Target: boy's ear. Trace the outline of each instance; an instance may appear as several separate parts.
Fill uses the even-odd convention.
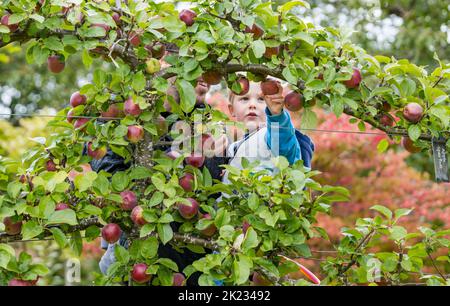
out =
[[[229,103],[228,106],[229,111],[232,116],[235,117],[234,113],[233,104],[231,103]]]

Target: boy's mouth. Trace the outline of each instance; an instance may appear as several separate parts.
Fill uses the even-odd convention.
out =
[[[251,112],[247,114],[246,117],[249,118],[254,119],[258,117],[256,113],[255,112]]]

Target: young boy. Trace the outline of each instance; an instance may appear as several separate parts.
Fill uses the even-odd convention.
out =
[[[247,94],[241,95],[230,94],[230,112],[237,122],[242,122],[249,131],[242,140],[236,142],[230,145],[227,154],[231,158],[230,165],[238,168],[242,168],[240,160],[244,157],[251,162],[256,160],[260,160],[259,169],[265,169],[274,170],[274,166],[271,161],[272,158],[280,155],[286,157],[290,164],[294,164],[297,160],[302,159],[305,167],[311,167],[311,162],[314,146],[312,142],[308,136],[304,135],[294,128],[289,114],[284,108],[283,87],[278,83],[279,90],[277,94],[271,95],[264,95],[261,90],[260,83],[250,82],[250,88]],[[223,183],[229,183],[228,175],[226,172],[223,179]]]

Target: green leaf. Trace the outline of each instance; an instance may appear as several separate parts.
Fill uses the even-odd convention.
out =
[[[73,226],[78,224],[77,219],[75,212],[71,209],[63,209],[65,210],[56,211],[50,215],[50,216],[47,222],[47,225],[56,224],[68,224]]]
[[[93,171],[86,173],[83,175],[79,175],[75,177],[74,183],[80,192],[83,192],[87,190],[93,186],[93,184],[97,177],[97,173]]]
[[[139,92],[145,89],[146,84],[146,80],[144,75],[142,71],[140,71],[134,75],[132,83],[132,88],[137,92]]]
[[[129,175],[130,179],[133,180],[138,180],[147,178],[151,177],[151,172],[148,168],[140,166],[132,169]]]
[[[170,224],[158,224],[157,227],[158,234],[161,241],[164,245],[173,238],[173,232],[171,227]]]
[[[32,272],[40,276],[42,276],[46,275],[50,272],[48,268],[48,267],[44,266],[46,265],[40,264],[36,264],[31,266],[30,272]]]
[[[282,74],[289,83],[297,85],[298,78],[294,75],[289,67],[285,67],[282,72]]]
[[[155,228],[155,224],[145,224],[140,230],[140,236],[141,238],[147,236],[153,232]]]
[[[129,262],[130,258],[129,252],[122,246],[117,244],[116,243],[114,250],[114,254],[117,261],[123,264],[127,264]]]
[[[128,175],[124,172],[117,172],[113,175],[112,180],[112,187],[117,191],[122,191],[126,188],[128,187],[130,181]]]
[[[410,209],[402,208],[403,209],[399,209],[395,210],[395,221],[396,221],[403,216],[409,215],[413,210],[414,209]]]
[[[29,221],[22,226],[22,239],[24,240],[28,240],[33,238],[39,235],[43,232],[43,227],[33,220],[32,220],[30,221]]]
[[[105,195],[109,194],[110,190],[109,188],[110,184],[109,180],[103,175],[99,174],[97,178],[95,179],[94,183],[95,189],[97,189],[100,193],[101,195]]]
[[[31,13],[30,18],[35,20],[36,21],[40,23],[43,23],[45,20],[46,19],[42,16],[38,14],[32,14]]]
[[[164,194],[162,192],[156,191],[152,196],[149,202],[149,206],[152,207],[156,205],[157,205],[162,202],[164,198]]]
[[[253,264],[250,258],[244,255],[240,254],[238,256],[239,259],[234,261],[233,264],[233,274],[236,285],[240,285],[243,284],[248,281],[248,279],[250,275],[250,269],[252,268]]]
[[[84,49],[82,53],[82,61],[83,63],[86,68],[90,68],[93,62],[93,58],[90,55],[88,50]]]
[[[91,241],[92,241],[99,237],[101,233],[101,231],[99,227],[95,225],[90,225],[85,231],[85,238],[88,242]]]
[[[158,271],[158,278],[160,281],[162,286],[171,286],[173,282],[173,278],[172,273],[167,267],[163,266],[159,266]]]
[[[311,110],[307,108],[305,108],[302,118],[302,128],[308,129],[315,128],[316,128],[318,121],[318,119],[316,113]]]
[[[252,46],[251,47],[254,54],[256,58],[261,58],[265,52],[266,50],[266,48],[264,42],[260,40],[257,40],[252,42]]]
[[[253,193],[249,196],[248,201],[248,205],[251,210],[255,211],[259,206],[259,198],[257,194],[255,193]]]
[[[259,243],[258,237],[256,232],[254,231],[252,227],[249,227],[247,231],[243,242],[241,248],[244,251],[242,252],[246,252],[253,248],[257,247]]]
[[[19,23],[27,18],[27,14],[23,13],[19,13],[21,14],[12,14],[10,15],[8,20],[9,24],[14,24]]]
[[[62,43],[58,38],[54,36],[47,37],[49,38],[44,39],[44,44],[48,49],[56,51],[61,51],[65,48],[64,47]]]
[[[339,96],[333,95],[330,100],[331,106],[332,111],[333,111],[337,118],[339,118],[342,114],[344,110],[344,107],[342,99]]]
[[[55,228],[51,228],[50,230],[55,240],[60,248],[64,248],[66,247],[68,242],[66,236],[62,231],[61,229],[54,227]]]
[[[392,213],[387,207],[379,205],[375,205],[371,207],[370,208],[370,209],[375,210],[381,213],[386,216],[389,220],[392,219]]]
[[[12,182],[8,184],[7,188],[7,192],[10,197],[15,199],[19,197],[18,196],[22,188],[22,183],[18,182]]]
[[[179,270],[177,264],[175,262],[168,258],[159,258],[157,262],[172,270],[173,271],[178,272]]]
[[[10,260],[11,260],[12,256],[6,251],[2,249],[0,249],[0,268],[6,269]]]
[[[387,139],[384,139],[380,140],[377,146],[377,149],[379,153],[383,153],[384,152],[388,149],[389,145],[389,141],[388,143]]]
[[[392,239],[397,241],[403,239],[407,234],[407,233],[406,229],[400,226],[394,226],[390,229],[391,237]]]
[[[145,258],[152,258],[157,255],[158,249],[158,242],[156,237],[149,237],[149,238],[143,241],[141,245],[141,255]]]
[[[190,113],[193,109],[195,105],[196,101],[196,95],[195,90],[191,83],[187,81],[182,79],[180,80],[177,79],[176,84],[177,89],[180,95],[180,104],[182,111],[186,113]]]
[[[9,33],[10,31],[9,27],[8,27],[4,25],[0,25],[0,33]]]
[[[278,6],[277,11],[281,13],[285,13],[289,11],[296,6],[302,6],[308,9],[310,8],[310,4],[304,1],[289,1],[284,4],[280,6]]]
[[[420,126],[416,125],[410,125],[408,129],[408,136],[412,139],[410,140],[414,141],[418,140],[421,134],[421,131]]]

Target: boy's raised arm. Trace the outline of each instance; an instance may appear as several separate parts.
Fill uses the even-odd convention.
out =
[[[288,112],[284,111],[284,99],[281,94],[282,90],[281,84],[279,86],[280,90],[277,94],[264,96],[266,102],[267,108],[265,109],[267,121],[267,128],[266,141],[267,145],[275,155],[281,155],[287,158],[291,165],[301,158],[301,154],[300,145],[297,140],[294,127],[293,126]]]

